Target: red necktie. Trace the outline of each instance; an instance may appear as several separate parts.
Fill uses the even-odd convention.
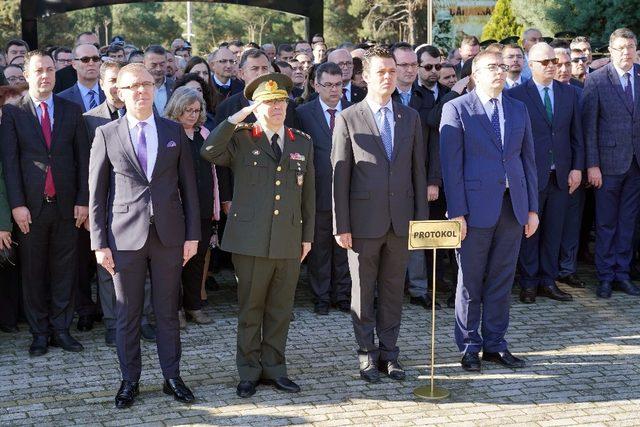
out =
[[[52,137],[51,132],[51,122],[49,116],[47,105],[44,101],[40,104],[42,111],[41,124],[42,132],[48,151],[51,147],[51,141]],[[55,197],[56,192],[51,170],[51,164],[47,168],[45,183],[45,196],[50,197]]]
[[[333,132],[335,124],[335,115],[337,110],[335,109],[327,109],[327,113],[329,113],[330,117],[330,121],[329,125],[331,132]]]

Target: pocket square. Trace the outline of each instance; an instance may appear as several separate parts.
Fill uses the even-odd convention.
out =
[[[176,142],[172,140],[173,141],[168,142],[166,146],[168,148],[176,147]]]

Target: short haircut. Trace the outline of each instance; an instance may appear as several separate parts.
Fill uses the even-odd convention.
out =
[[[342,43],[335,48],[338,49],[352,49],[352,50],[356,48],[356,46],[354,43],[350,42],[344,42]],[[369,46],[368,45],[366,47],[362,47],[367,50]]]
[[[504,49],[504,45],[503,45],[499,43],[492,43],[486,47],[484,51],[488,51],[496,53],[501,55]]]
[[[122,45],[114,44],[110,44],[108,48],[106,53],[108,54],[111,53],[116,53],[121,51],[124,52],[124,48]]]
[[[566,55],[570,55],[570,50],[566,48],[560,47],[555,47],[554,50],[555,55],[566,54]]]
[[[520,52],[524,54],[524,50],[523,49],[519,44],[515,43],[511,43],[503,46],[503,52],[505,48],[506,49],[516,49],[520,51]]]
[[[140,56],[144,57],[144,52],[141,50],[135,50],[131,52],[130,53],[127,59],[129,62],[131,58],[132,57],[136,56]]]
[[[609,45],[611,46],[614,42],[615,40],[619,38],[630,39],[634,41],[634,44],[637,44],[637,38],[636,36],[630,29],[626,28],[619,28],[617,29],[611,33],[609,40]]]
[[[492,56],[493,57],[500,57],[501,60],[501,55],[499,52],[491,51],[484,50],[479,53],[473,58],[472,63],[472,72],[475,72],[477,69],[477,65],[480,61],[486,57]]]
[[[395,55],[396,50],[409,50],[413,51],[413,50],[412,46],[408,43],[404,42],[398,42],[393,44],[390,48],[391,52]]]
[[[297,52],[298,46],[298,45],[303,44],[311,44],[308,41],[304,40],[300,40],[295,43],[294,50],[296,50]]]
[[[587,36],[578,36],[571,40],[571,45],[582,43],[586,43],[591,44],[591,41],[589,37]]]
[[[144,53],[145,55],[150,53],[155,54],[162,55],[166,56],[166,49],[163,47],[159,45],[150,45],[145,49]]]
[[[569,53],[571,54],[584,55],[584,51],[581,49],[575,48],[571,48]]]
[[[11,46],[19,46],[23,47],[27,49],[27,51],[29,50],[29,46],[28,45],[24,40],[18,39],[12,39],[7,42],[5,47],[5,51],[9,52],[8,51]]]
[[[541,35],[541,31],[539,29],[535,28],[527,28],[523,33],[523,39],[526,39],[530,33],[535,32],[540,33]]]
[[[21,71],[21,72],[23,71],[23,67],[17,64],[7,64],[9,65],[5,66],[3,72],[10,68],[15,68]]]
[[[24,63],[23,67],[25,70],[29,68],[29,64],[32,58],[37,57],[48,57],[52,59],[53,62],[53,58],[45,51],[41,49],[36,49],[30,51],[25,54],[24,59]]]
[[[206,120],[206,113],[207,111],[204,99],[198,91],[192,88],[184,86],[182,86],[175,89],[172,93],[165,107],[164,116],[171,120],[178,121],[188,106],[195,102],[199,103],[201,110],[196,123],[197,126],[201,126]]]
[[[242,41],[238,40],[231,40],[233,41],[229,41],[228,44],[229,46],[244,47],[245,44]]]
[[[239,64],[239,68],[242,68],[249,58],[258,58],[262,56],[264,56],[267,60],[269,62],[268,58],[265,52],[259,49],[252,48],[247,50],[246,50],[242,53],[241,58]]]
[[[74,45],[78,44],[81,37],[87,35],[98,36],[92,31],[86,31],[77,35],[74,41]]]
[[[116,61],[112,59],[108,60],[105,60],[100,67],[99,73],[99,77],[101,81],[104,80],[107,70],[114,69],[119,71],[121,69],[127,64],[125,63],[120,61]]]
[[[435,46],[429,45],[425,45],[421,47],[420,48],[416,53],[419,63],[420,62],[423,54],[426,53],[430,56],[434,58],[439,58],[441,57],[441,53]]]
[[[57,47],[52,53],[53,58],[56,62],[58,59],[59,54],[64,53],[72,53],[72,51],[70,48],[66,47]]]
[[[248,42],[245,46],[245,47],[252,48],[260,49],[260,47],[257,43],[253,42]]]
[[[119,88],[123,75],[129,73],[129,74],[140,73],[144,72],[145,73],[150,74],[146,67],[141,63],[130,63],[121,68],[118,74],[117,84]]]
[[[464,35],[462,38],[460,45],[466,45],[475,46],[480,44],[478,39],[476,36],[470,35]]]
[[[277,55],[279,55],[280,56],[282,52],[294,52],[294,48],[290,44],[282,43],[284,44],[279,44],[277,48]]]
[[[273,65],[276,65],[281,71],[282,69],[283,68],[292,68],[291,66],[288,62],[284,61],[275,61],[274,60]]]
[[[341,68],[335,63],[331,62],[326,62],[317,66],[315,73],[315,78],[317,81],[321,81],[325,74],[336,76],[341,76],[342,72]]]
[[[389,58],[395,60],[394,56],[388,48],[381,46],[374,46],[366,51],[363,58],[363,70],[369,70],[371,63],[374,58]]]
[[[84,43],[80,44],[76,44],[73,49],[72,52],[75,59],[77,57],[77,53],[76,52],[78,47],[83,46],[89,46],[93,47],[97,49],[95,45],[91,44]],[[98,48],[98,54],[100,54],[100,50]]]
[[[446,62],[444,62],[441,64],[442,68],[448,68],[455,69],[454,65],[450,63]]]

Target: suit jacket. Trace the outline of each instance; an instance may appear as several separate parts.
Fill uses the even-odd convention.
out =
[[[9,206],[2,170],[2,164],[0,161],[0,231],[12,231],[11,210]]]
[[[348,101],[352,104],[354,104],[360,102],[365,98],[367,93],[367,89],[359,86],[352,83],[351,86],[351,99],[346,101]]]
[[[55,76],[55,84],[53,92],[57,94],[73,86],[77,81],[77,73],[75,69],[70,65],[56,71]]]
[[[473,227],[488,228],[495,226],[500,216],[503,197],[506,186],[505,175],[508,180],[514,214],[520,224],[525,225],[528,220],[528,212],[538,212],[538,190],[533,137],[527,107],[521,102],[507,96],[501,96],[505,119],[504,147],[493,130],[492,125],[475,90],[444,104],[440,132],[441,157],[444,185],[449,219],[465,215],[468,225]]]
[[[315,195],[313,149],[310,139],[298,131],[285,127],[284,145],[280,162],[278,162],[264,131],[257,131],[252,124],[243,123],[236,126],[225,120],[209,135],[201,151],[203,157],[214,164],[233,169],[234,183],[233,203],[226,224],[222,242],[222,249],[229,252],[251,256],[278,259],[300,259],[301,242],[312,242],[314,235],[315,213]]]
[[[229,88],[218,85],[216,81],[212,78],[213,83],[218,91],[220,95],[221,100],[224,100],[235,94],[242,92],[245,86],[243,81],[236,78],[232,78]]]
[[[310,135],[313,143],[314,153],[316,207],[316,211],[326,211],[330,212],[332,209],[332,175],[333,171],[331,166],[332,132],[325,118],[319,98],[317,98],[309,102],[298,107],[296,111],[303,131]],[[351,104],[343,98],[341,102],[343,112]]]
[[[155,115],[158,137],[158,152],[151,180],[147,179],[138,161],[130,135],[126,116],[97,128],[91,151],[89,169],[91,244],[93,250],[104,248],[121,251],[128,250],[139,250],[146,242],[149,230],[152,204],[154,222],[160,240],[164,246],[181,246],[187,240],[200,240],[200,221],[198,197],[193,161],[186,135],[180,124]]]
[[[65,219],[73,218],[75,206],[88,206],[88,168],[89,146],[86,127],[79,106],[53,94],[54,111],[51,147],[47,149],[34,104],[28,94],[21,98],[17,105],[4,105],[0,132],[0,147],[2,151],[6,185],[11,209],[25,205],[30,210],[32,218],[38,217],[43,204],[46,174],[47,168],[51,167],[52,175],[56,190],[57,204],[61,217]]]
[[[97,127],[101,126],[113,121],[107,102],[105,101],[93,109],[88,111],[83,114],[87,128],[90,144],[93,141]]]
[[[77,84],[75,84],[70,87],[64,90],[57,95],[60,97],[77,104],[81,107],[83,113],[87,111],[84,104],[82,96]],[[99,91],[97,103],[99,104],[104,102],[106,98],[102,88],[99,88]]]
[[[559,188],[564,190],[568,189],[567,181],[570,170],[582,170],[584,166],[584,147],[582,135],[581,112],[579,108],[579,99],[577,90],[572,86],[553,81],[553,122],[549,121],[545,108],[535,83],[533,79],[508,91],[507,95],[520,101],[526,105],[531,122],[535,153],[535,160],[538,173],[538,191],[544,190],[548,184],[551,167],[551,156],[552,154]]]
[[[419,114],[411,108],[393,101],[393,112],[395,119],[392,159],[388,160],[373,114],[367,102],[363,101],[344,110],[336,119],[331,158],[333,169],[333,206],[334,234],[351,233],[354,238],[377,238],[386,234],[391,226],[396,236],[408,236],[409,220],[425,220],[428,216],[424,146]]]
[[[427,184],[441,186],[442,182],[438,136],[437,128],[432,128],[428,123],[428,117],[430,113],[437,105],[440,99],[448,93],[451,89],[437,82],[438,92],[438,99],[434,98],[433,93],[424,87],[415,82],[412,89],[412,95],[408,106],[419,112],[423,133],[423,141],[425,146],[427,177]],[[401,103],[401,98],[397,88],[392,96],[395,102]]]
[[[635,84],[634,105],[627,102],[616,70],[611,63],[588,75],[585,83],[582,100],[583,104],[583,113],[582,117],[586,150],[586,168],[599,166],[603,175],[618,175],[626,173],[630,166],[634,155],[640,155],[640,65],[635,64],[630,72]]]

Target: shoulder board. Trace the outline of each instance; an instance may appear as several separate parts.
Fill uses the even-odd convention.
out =
[[[308,134],[297,129],[293,128],[288,128],[290,129],[295,133],[300,135],[310,140],[311,140],[311,136]]]
[[[241,123],[236,124],[235,131],[243,130],[247,130],[251,131],[253,127],[253,125],[254,124],[241,122]]]

